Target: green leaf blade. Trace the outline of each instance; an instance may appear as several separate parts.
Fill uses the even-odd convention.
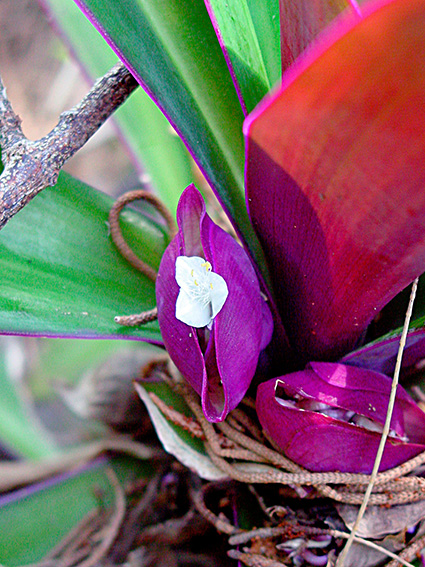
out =
[[[230,0],[225,3],[218,0],[206,0],[207,7],[212,18],[216,32],[223,50],[228,60],[229,67],[233,75],[246,113],[251,112],[254,108],[279,80],[281,75],[279,5],[278,0],[270,0],[261,4],[250,0]]]
[[[244,192],[244,157],[242,131],[243,115],[226,63],[204,4],[196,0],[185,2],[178,0],[124,0],[118,4],[111,0],[75,0],[119,56],[124,61],[165,114],[184,141],[205,177],[214,189],[222,204],[232,219],[260,266],[264,267],[263,255],[246,210]]]
[[[137,338],[161,343],[159,327],[156,322],[137,328],[125,328],[114,323],[114,316],[141,312],[155,306],[154,283],[131,267],[121,256],[110,239],[107,218],[113,200],[63,173],[56,186],[43,191],[0,231],[0,264],[2,276],[0,284],[0,319],[2,333],[89,338]],[[132,210],[122,214],[123,235],[136,253],[152,267],[157,268],[168,240],[161,226]]]
[[[37,460],[41,458],[57,455],[59,450],[47,433],[42,428],[29,408],[22,393],[22,382],[21,367],[25,353],[17,342],[17,338],[1,338],[0,345],[0,435],[1,445],[18,457]]]

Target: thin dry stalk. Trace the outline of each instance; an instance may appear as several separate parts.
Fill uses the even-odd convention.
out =
[[[136,200],[143,200],[153,205],[165,220],[168,228],[169,236],[171,238],[176,234],[177,230],[173,217],[165,205],[154,195],[144,190],[134,190],[124,194],[116,200],[109,212],[109,224],[111,237],[115,245],[123,257],[135,268],[148,277],[151,281],[155,282],[158,273],[149,265],[140,259],[131,249],[125,240],[120,227],[119,218],[121,212],[125,206]]]
[[[371,496],[381,462],[386,442],[390,429],[390,425],[395,402],[398,382],[401,368],[401,364],[414,303],[416,295],[419,278],[416,278],[412,285],[412,289],[407,310],[399,347],[391,390],[386,418],[382,434],[373,469],[370,477],[370,481],[368,486],[355,523],[353,527],[349,538],[344,548],[337,561],[336,567],[343,567],[345,559],[352,544],[361,521],[363,517]]]
[[[117,536],[125,516],[126,506],[126,500],[124,491],[112,469],[108,469],[107,472],[108,477],[115,490],[116,505],[116,509],[111,521],[107,527],[106,532],[101,542],[98,546],[87,559],[79,564],[79,567],[93,567],[99,563],[107,554]]]
[[[217,529],[217,531],[231,535],[236,534],[239,530],[234,526],[225,518],[220,517],[214,514],[205,504],[204,499],[205,491],[209,489],[209,485],[206,485],[200,490],[196,492],[194,491],[191,495],[192,500],[196,510],[197,510],[202,517],[203,517]]]
[[[289,532],[292,534],[298,531],[304,535],[329,535],[335,538],[344,539],[348,539],[350,534],[338,530],[317,528],[306,526],[286,525],[288,526],[280,526],[261,528],[239,533],[231,536],[229,539],[229,545],[240,545],[245,544],[252,540],[274,538],[280,536],[287,536]],[[389,557],[406,567],[415,567],[403,558],[396,555],[390,551],[380,546],[373,542],[357,536],[354,539],[355,542],[378,551],[384,555]],[[392,567],[396,567],[396,563],[391,562]]]
[[[204,434],[206,450],[214,464],[234,480],[250,484],[255,483],[273,483],[294,486],[314,486],[318,494],[340,502],[360,506],[364,499],[365,487],[370,483],[370,475],[332,472],[322,473],[311,473],[272,449],[242,432],[239,424],[236,429],[227,422],[212,425],[205,418],[195,393],[183,383],[174,370],[166,379],[167,383],[183,396],[194,414],[197,422]],[[376,505],[393,505],[414,502],[425,498],[425,486],[424,479],[417,477],[404,477],[425,461],[425,452],[406,463],[377,475],[369,503]],[[182,417],[172,416],[171,408],[163,409],[164,415],[177,423]],[[226,459],[244,461],[230,463]],[[216,432],[215,425],[220,430],[221,436]],[[255,462],[263,465],[253,468]]]
[[[401,552],[397,558],[387,564],[385,567],[399,567],[399,563],[402,562],[412,561],[418,558],[418,557],[421,552],[425,547],[425,535],[414,541]]]
[[[65,472],[89,462],[98,456],[108,451],[115,451],[131,455],[144,460],[161,458],[165,455],[163,452],[132,440],[124,436],[115,436],[117,437],[107,438],[76,449],[71,451],[65,455],[35,462],[6,462],[0,463],[0,491],[10,490],[21,485],[33,483],[52,476]]]

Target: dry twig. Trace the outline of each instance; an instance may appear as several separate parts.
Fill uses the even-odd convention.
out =
[[[205,504],[204,499],[205,494],[212,485],[212,483],[204,486],[201,490],[197,491],[193,491],[191,497],[196,510],[198,511],[200,515],[213,525],[220,532],[232,535],[240,531],[234,526],[224,517],[220,517],[214,514]]]
[[[77,467],[92,460],[101,454],[107,451],[115,451],[131,455],[144,460],[153,459],[166,455],[158,450],[134,441],[127,437],[123,436],[114,436],[116,437],[106,438],[68,452],[69,453],[41,461],[33,462],[14,461],[0,463],[0,491],[6,491],[21,485],[36,482],[54,475],[59,474]]]
[[[139,84],[122,64],[117,64],[105,76],[98,80],[83,100],[72,109],[61,114],[57,125],[44,137],[36,141],[30,141],[25,137],[21,128],[19,117],[15,114],[6,95],[6,91],[0,79],[0,143],[4,168],[0,178],[0,228],[43,189],[56,183],[59,173],[65,162],[75,154],[122,103]]]

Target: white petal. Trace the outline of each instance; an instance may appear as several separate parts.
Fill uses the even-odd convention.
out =
[[[176,303],[176,309],[175,314],[177,319],[190,326],[200,328],[209,325],[212,320],[211,311],[211,304],[204,306],[198,302],[194,302],[191,296],[181,287]]]
[[[205,261],[203,258],[195,256],[193,257],[182,256],[178,256],[176,260],[176,269],[175,278],[177,282],[180,287],[187,290],[193,286],[193,280],[192,273],[202,272],[202,270],[206,270],[201,266],[205,265]]]
[[[225,280],[219,275],[212,272],[210,263],[200,257],[194,257],[180,256],[176,258],[176,270],[175,275],[176,281],[180,288],[180,292],[176,304],[176,318],[187,324],[198,328],[211,325],[214,318],[221,309],[228,295],[228,289]]]
[[[211,292],[210,294],[212,306],[212,317],[214,318],[219,312],[222,308],[228,296],[228,287],[223,277],[218,274],[211,272],[209,275],[211,288]]]

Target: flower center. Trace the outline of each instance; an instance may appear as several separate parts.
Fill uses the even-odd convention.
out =
[[[187,287],[189,288],[191,297],[196,301],[205,306],[211,304],[211,294],[214,290],[213,284],[210,280],[209,276],[212,270],[212,266],[208,261],[205,261],[200,265],[199,269],[191,268],[190,275],[187,279]]]
[[[176,260],[176,273],[175,277],[180,289],[176,304],[176,318],[190,326],[198,328],[212,325],[213,320],[223,307],[228,295],[228,287],[223,277],[212,271],[211,263],[200,257],[179,256]]]

